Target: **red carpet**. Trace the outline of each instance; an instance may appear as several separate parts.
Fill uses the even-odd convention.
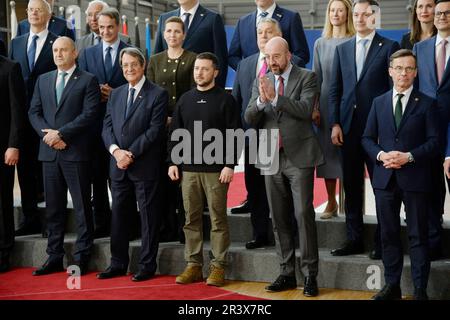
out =
[[[96,273],[92,272],[85,276],[81,277],[81,289],[68,290],[66,283],[68,276],[64,273],[58,273],[50,275],[37,277],[32,276],[33,268],[16,268],[9,272],[0,275],[0,300],[263,300],[263,299],[242,295],[215,287],[207,286],[204,282],[187,285],[181,285],[175,284],[175,276],[157,276],[153,279],[137,283],[131,281],[129,275],[108,280],[96,280]]]
[[[228,193],[227,206],[229,208],[236,206],[246,199],[247,192],[245,187],[244,172],[240,172],[235,174],[233,180],[230,185]],[[327,196],[325,184],[323,179],[318,179],[316,178],[314,182],[314,207],[317,207],[327,201]],[[338,190],[338,187],[335,189]]]

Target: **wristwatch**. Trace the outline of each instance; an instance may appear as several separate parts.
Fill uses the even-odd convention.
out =
[[[408,162],[410,163],[414,162],[414,158],[412,154],[409,152],[408,155]]]

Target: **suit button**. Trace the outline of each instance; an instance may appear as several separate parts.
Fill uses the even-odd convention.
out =
[[[397,138],[396,137],[395,142],[398,142],[400,140]]]

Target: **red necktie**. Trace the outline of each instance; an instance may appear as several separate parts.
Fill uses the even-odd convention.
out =
[[[279,76],[278,81],[278,96],[283,96],[284,94],[284,78],[281,76]],[[283,144],[281,135],[281,131],[279,131],[279,140],[278,138],[279,149],[281,149],[283,148]]]
[[[444,38],[441,42],[441,46],[437,57],[436,64],[438,81],[439,85],[441,82],[445,71],[446,55],[446,44],[449,42],[445,39]]]
[[[263,63],[259,72],[258,77],[262,77],[263,76],[267,73],[267,68],[268,68],[265,57],[263,60]]]

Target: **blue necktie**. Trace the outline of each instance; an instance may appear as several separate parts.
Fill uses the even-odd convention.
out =
[[[184,23],[185,34],[186,33],[187,33],[189,26],[189,22],[191,14],[192,13],[185,12],[187,13],[184,13],[185,18]]]
[[[363,69],[364,64],[367,50],[366,45],[367,44],[369,40],[367,39],[362,39],[359,41],[359,45],[361,45],[360,55],[357,58],[356,64],[357,70],[357,80],[359,80],[361,73]]]
[[[268,14],[268,12],[261,12],[260,14],[261,18],[265,18]]]
[[[126,119],[131,108],[133,104],[135,91],[135,88],[131,88],[129,89],[130,93],[129,98],[127,104],[125,115],[125,119]]]
[[[58,75],[59,81],[56,87],[56,95],[57,103],[59,106],[59,103],[61,99],[62,94],[64,90],[65,84],[65,77],[66,77],[68,73],[64,71],[61,72],[60,71]]]
[[[111,53],[112,47],[110,47],[110,46],[106,48],[105,63],[104,61],[107,81],[109,81],[111,78],[112,74],[112,70],[113,66]]]
[[[32,42],[29,48],[27,53],[29,66],[30,72],[34,69],[35,60],[37,47],[37,40],[39,37],[38,35],[34,35],[32,39]]]

